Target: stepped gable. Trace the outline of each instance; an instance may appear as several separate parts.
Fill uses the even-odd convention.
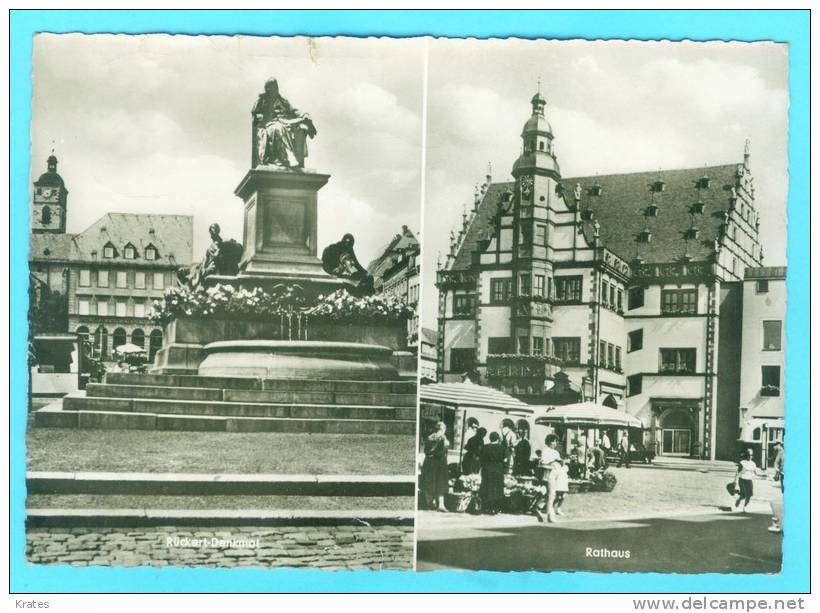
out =
[[[573,189],[578,182],[582,188],[580,210],[593,210],[593,219],[584,225],[586,239],[592,241],[592,225],[596,219],[600,225],[601,244],[625,260],[632,261],[638,256],[647,262],[660,263],[677,261],[686,253],[694,260],[706,260],[713,252],[714,239],[719,238],[722,221],[721,213],[731,208],[731,188],[737,185],[737,164],[717,166],[597,176],[562,178],[568,205],[574,206]],[[501,193],[514,190],[514,182],[491,183],[485,195],[449,270],[465,270],[471,268],[472,254],[477,247],[482,231],[490,229]],[[645,210],[653,201],[652,185],[659,180],[665,182],[664,191],[654,192],[654,202],[658,207],[658,217],[648,217]],[[647,243],[639,242],[638,236],[645,228],[650,230],[653,239]],[[693,227],[699,230],[697,239],[685,240],[685,232]],[[710,180],[710,188],[698,190],[696,185],[706,175]],[[704,205],[702,213],[694,214],[691,207],[700,199]],[[601,196],[594,196],[590,189],[596,185],[601,187]]]

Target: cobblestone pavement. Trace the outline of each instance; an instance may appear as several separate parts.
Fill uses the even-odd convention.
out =
[[[271,568],[275,567],[318,568],[325,570],[411,570],[413,565],[413,526],[363,526],[193,529],[162,527],[146,529],[96,528],[37,528],[28,530],[26,553],[29,562],[40,564],[69,564],[73,566],[183,566]]]

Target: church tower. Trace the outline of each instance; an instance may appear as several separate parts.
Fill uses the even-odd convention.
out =
[[[548,353],[552,324],[551,310],[553,265],[550,245],[553,216],[551,210],[564,208],[561,190],[559,166],[554,153],[552,129],[545,115],[546,99],[541,95],[540,90],[531,98],[532,113],[522,129],[522,153],[513,165],[512,174],[515,179],[515,192],[513,258],[515,297],[512,315],[512,331],[516,352],[521,354],[544,355]]]
[[[57,157],[52,153],[47,160],[47,172],[43,173],[33,184],[33,194],[31,216],[31,229],[33,233],[65,233],[66,229],[67,197],[68,193],[63,180],[57,172]]]

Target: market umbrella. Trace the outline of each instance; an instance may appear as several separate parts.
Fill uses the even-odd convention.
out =
[[[577,426],[588,426],[592,427],[607,426],[627,428],[643,428],[643,423],[637,416],[589,401],[554,407],[531,407],[538,412],[544,412],[534,420],[538,424],[561,424]]]
[[[146,353],[144,348],[131,343],[125,343],[125,344],[115,347],[115,351],[121,354],[127,354]]]

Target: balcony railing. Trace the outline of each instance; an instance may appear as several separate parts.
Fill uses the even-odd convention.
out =
[[[487,358],[487,377],[492,378],[512,377],[542,380],[552,378],[562,364],[560,358],[550,355],[504,354],[489,354]]]

